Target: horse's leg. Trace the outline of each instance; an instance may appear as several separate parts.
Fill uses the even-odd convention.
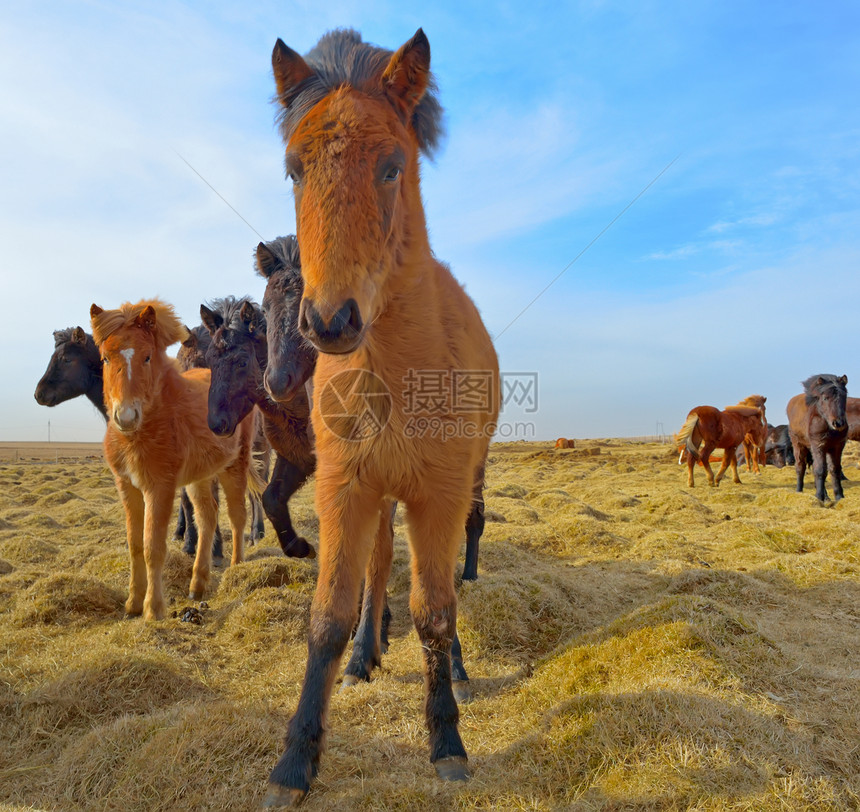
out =
[[[155,488],[144,493],[144,519],[143,550],[147,576],[147,588],[143,606],[143,615],[145,620],[160,620],[164,618],[166,609],[163,593],[162,576],[167,547],[167,538],[176,490],[175,481],[159,483]]]
[[[796,492],[803,492],[804,486],[804,481],[807,465],[807,456],[808,448],[794,435],[790,433],[791,444],[795,459],[795,467],[797,476],[796,487]]]
[[[317,472],[317,502],[320,522],[319,570],[316,590],[311,609],[307,666],[297,709],[288,726],[283,754],[270,775],[269,791],[264,805],[271,807],[294,805],[304,797],[317,770],[324,742],[324,722],[338,665],[356,621],[361,578],[371,553],[374,529],[379,523],[381,496],[359,490],[359,483],[354,480],[341,484]]]
[[[254,494],[250,494],[249,499],[251,506],[251,529],[249,535],[249,542],[253,545],[259,540],[263,539],[265,535],[264,512],[261,498]]]
[[[737,447],[733,448],[729,457],[728,461],[732,469],[733,479],[734,484],[741,484],[741,481],[739,477],[737,459],[736,448]],[[724,465],[726,460],[724,458]],[[728,450],[726,453],[728,454]]]
[[[710,466],[710,457],[715,448],[715,443],[709,440],[706,440],[700,452],[700,458],[707,477],[708,484],[713,487],[719,484],[719,477],[715,480],[714,473]],[[720,478],[724,472],[724,468],[720,469]],[[724,456],[723,463],[723,467],[727,462]]]
[[[142,492],[127,479],[116,477],[117,489],[126,512],[126,531],[130,562],[129,596],[125,605],[125,610],[128,615],[135,616],[142,614],[147,587],[147,575],[144,557],[144,546],[143,539],[145,506]]]
[[[183,538],[184,540],[182,551],[191,556],[195,556],[198,539],[198,529],[196,525],[193,506],[185,488],[180,489],[180,521],[184,526]]]
[[[220,495],[218,481],[216,477],[211,480],[212,493],[216,508],[216,521],[214,531],[213,551],[212,552],[213,558],[223,559],[223,539],[218,521],[218,516],[220,501]]]
[[[244,535],[248,512],[246,502],[246,496],[248,484],[247,475],[247,470],[240,459],[226,468],[217,476],[226,500],[228,517],[231,525],[232,543],[231,565],[235,565],[244,561]]]
[[[177,514],[177,523],[174,532],[174,540],[183,540],[186,533],[187,522],[186,518],[185,501],[187,497],[183,488],[180,495],[180,503],[179,510]]]
[[[407,517],[412,557],[412,582],[410,608],[425,658],[425,716],[429,732],[430,758],[441,778],[448,780],[464,780],[468,778],[467,757],[458,729],[459,714],[452,688],[451,646],[456,634],[457,611],[454,575],[462,525],[468,511],[468,502],[464,503],[462,495],[465,488],[452,490],[460,501],[450,499],[446,502],[437,491],[433,500],[407,503]]]
[[[841,500],[844,496],[842,483],[843,479],[841,460],[844,447],[844,441],[841,442],[837,441],[828,452],[828,466],[830,470],[834,494],[834,502]]]
[[[466,552],[462,580],[476,580],[478,576],[477,568],[478,564],[479,542],[485,527],[483,488],[484,472],[482,466],[476,483],[473,490],[471,509],[466,521]]]
[[[218,512],[218,504],[216,500],[211,478],[198,481],[188,486],[189,494],[194,505],[199,527],[199,540],[189,588],[189,598],[193,600],[202,600],[205,595],[210,575],[213,555],[213,542]]]
[[[263,495],[263,506],[268,517],[276,531],[279,543],[286,556],[315,558],[315,550],[304,538],[297,535],[291,522],[288,504],[290,498],[307,479],[308,472],[276,453],[274,469],[269,483]]]
[[[387,607],[386,588],[390,573],[393,556],[393,520],[397,502],[385,499],[381,508],[377,533],[365,576],[364,598],[358,627],[354,638],[352,655],[344,671],[342,688],[350,687],[361,681],[369,681],[372,669],[381,665],[382,642],[381,637],[384,611]]]
[[[824,449],[816,443],[812,443],[811,450],[813,461],[813,470],[816,494],[816,498],[822,502],[827,501],[826,483],[827,463]]]

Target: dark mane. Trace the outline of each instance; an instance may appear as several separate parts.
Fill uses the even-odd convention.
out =
[[[815,402],[826,390],[834,390],[834,394],[846,394],[847,390],[845,385],[837,376],[830,374],[821,374],[812,376],[803,382],[805,397],[805,401],[808,406]]]
[[[224,336],[231,331],[241,336],[246,336],[252,333],[242,316],[241,312],[244,305],[250,305],[253,309],[259,325],[265,335],[265,320],[261,308],[248,296],[238,297],[229,296],[210,301],[207,306],[212,311],[222,318],[222,323],[211,337],[213,344],[220,349],[224,349],[228,344],[228,339]]]
[[[284,267],[277,270],[284,270],[291,279],[301,279],[301,263],[298,242],[294,234],[275,238],[276,239],[262,243],[280,262]],[[269,274],[259,265],[259,257],[255,257],[255,267],[257,274],[267,279]]]
[[[394,52],[363,42],[360,33],[352,29],[336,29],[325,34],[303,58],[314,73],[303,82],[289,98],[277,99],[282,105],[278,118],[283,139],[287,142],[298,124],[314,105],[335,89],[347,85],[370,95],[382,94],[381,77]],[[431,73],[427,90],[412,114],[411,123],[422,153],[431,160],[444,134],[443,109],[437,97],[438,88]]]

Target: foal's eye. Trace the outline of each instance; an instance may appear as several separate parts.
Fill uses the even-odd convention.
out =
[[[146,356],[144,363],[149,363],[151,358],[151,356]]]
[[[402,169],[398,166],[393,166],[388,169],[383,178],[383,182],[388,183],[393,183],[400,177]]]
[[[103,365],[107,366],[109,364],[109,360],[108,357],[104,357],[102,360]]]

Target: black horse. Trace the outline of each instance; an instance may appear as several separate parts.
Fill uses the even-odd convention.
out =
[[[776,426],[768,425],[768,431],[765,449],[767,463],[779,468],[795,464],[794,452],[789,433],[789,428],[787,424]]]
[[[802,493],[808,456],[811,452],[816,489],[816,496],[822,503],[828,500],[825,484],[826,474],[829,469],[833,486],[835,502],[843,498],[841,457],[848,435],[848,421],[846,416],[847,376],[815,375],[803,382],[804,394],[794,396],[789,402],[786,409],[789,420],[789,432],[793,446],[797,476],[797,491]]]

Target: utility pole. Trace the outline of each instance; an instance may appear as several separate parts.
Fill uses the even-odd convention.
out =
[[[52,442],[51,441],[51,436],[50,423],[50,419],[48,422],[48,443]]]

